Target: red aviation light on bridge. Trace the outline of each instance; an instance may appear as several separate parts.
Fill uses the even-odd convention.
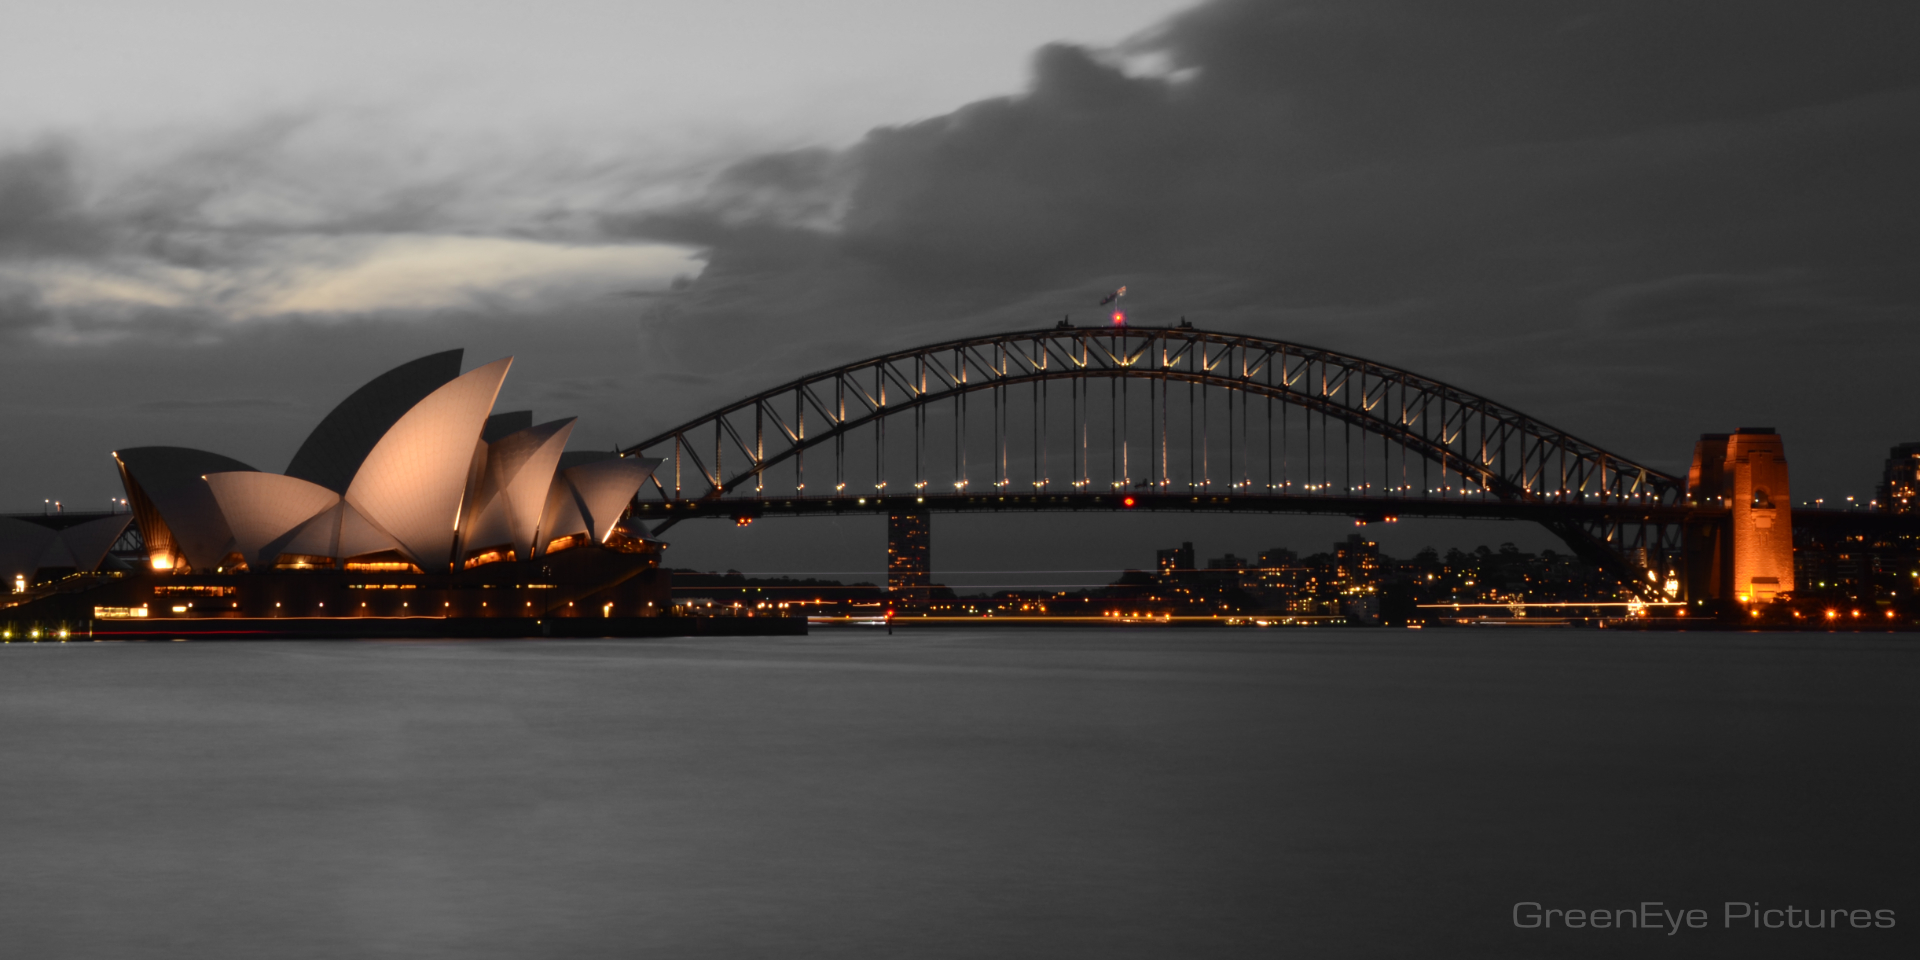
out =
[[[1136,500],[1133,496],[1129,495],[1122,498],[1121,504],[1124,508],[1131,509],[1136,505]]]
[[[1116,310],[1112,315],[1112,322],[1116,325],[1125,325],[1125,315],[1123,311]]]

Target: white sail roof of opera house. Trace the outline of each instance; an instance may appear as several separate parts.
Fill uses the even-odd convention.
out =
[[[251,568],[270,567],[278,556],[288,553],[306,556],[352,556],[397,548],[397,543],[344,504],[340,495],[326,488],[295,477],[257,472],[214,473],[205,477],[233,532],[235,550]],[[346,518],[350,515],[358,522],[349,525]]]
[[[385,372],[349,395],[317,425],[296,453],[284,473],[345,494],[358,469],[386,433],[422,400],[459,376],[464,350],[455,349],[422,357]]]
[[[481,433],[512,360],[507,358],[483,366],[443,385],[410,409],[381,437],[353,477],[345,495],[346,501],[399,543],[402,551],[424,570],[443,569],[453,561],[461,507],[477,467],[485,467]]]
[[[250,569],[371,558],[409,563],[426,572],[452,570],[474,557],[528,559],[578,535],[605,543],[624,509],[659,460],[619,457],[559,470],[575,422],[571,418],[533,425],[530,411],[492,412],[513,358],[503,358],[460,374],[461,350],[421,357],[374,378],[329,412],[296,452],[285,474],[268,474],[221,455],[181,448],[133,448],[116,454],[155,569],[220,570],[243,563]]]
[[[550,490],[558,487],[555,472],[576,420],[570,418],[516,431],[490,444],[487,464],[478,493],[470,500],[467,541],[477,544],[511,543],[518,556],[531,556],[540,530],[553,530],[552,523],[542,523]]]
[[[602,542],[609,537],[629,501],[659,462],[636,458],[610,458],[567,468],[554,480],[548,497],[544,523],[547,529],[585,532],[594,542]]]

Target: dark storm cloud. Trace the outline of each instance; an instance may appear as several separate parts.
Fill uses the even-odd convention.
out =
[[[1801,428],[1847,418],[1848,472],[1865,471],[1889,442],[1920,432],[1905,395],[1917,295],[1910,267],[1920,249],[1920,59],[1911,56],[1920,9],[1904,5],[1341,2],[1211,2],[1115,53],[1052,45],[1036,54],[1030,91],[872,134],[846,152],[765,156],[734,167],[699,204],[607,218],[610,232],[703,244],[711,265],[692,288],[653,313],[654,344],[675,368],[729,369],[743,388],[887,348],[962,332],[1049,323],[1068,310],[1091,322],[1099,294],[1125,282],[1144,323],[1189,315],[1205,326],[1277,335],[1380,358],[1461,383],[1653,462],[1682,467],[1693,433],[1757,421]],[[1844,399],[1815,385],[1843,372],[1860,385]]]
[[[0,156],[0,257],[83,254],[98,250],[103,242],[101,229],[86,213],[69,151],[61,145],[44,144]]]
[[[180,149],[142,167],[99,203],[101,216],[109,218],[129,247],[164,262],[196,269],[259,262],[260,241],[295,234],[305,237],[407,233],[447,227],[455,217],[450,209],[474,192],[476,185],[453,176],[416,173],[397,179],[369,157],[329,145],[334,154],[314,161],[308,139],[325,143],[332,118],[325,110],[283,111],[192,139]]]
[[[418,223],[417,206],[385,197],[378,216],[342,215],[332,221],[287,223],[284,213],[302,205],[271,172],[273,155],[306,121],[298,116],[276,116],[202,139],[173,154],[157,150],[130,174],[104,188],[83,174],[89,158],[74,144],[53,141],[0,154],[0,339],[17,343],[23,334],[56,330],[71,338],[134,336],[147,342],[206,337],[221,323],[209,307],[218,307],[221,296],[215,292],[206,303],[175,307],[138,299],[98,298],[78,308],[51,302],[46,290],[48,275],[63,272],[92,281],[105,274],[139,279],[144,270],[182,268],[198,270],[262,263],[263,242],[292,234],[321,235],[359,230],[401,230]],[[246,192],[275,194],[282,218],[235,216],[219,207]],[[271,279],[272,269],[254,274],[256,280]],[[95,156],[93,167],[109,159]]]
[[[1290,290],[1289,306],[1433,290],[1438,282],[1544,273],[1591,251],[1655,262],[1698,240],[1718,240],[1703,258],[1754,256],[1839,213],[1860,240],[1913,240],[1902,215],[1914,192],[1896,174],[1914,146],[1914,70],[1885,23],[1811,27],[1826,42],[1795,50],[1795,25],[1750,6],[1614,6],[1589,17],[1553,4],[1480,5],[1474,17],[1421,4],[1216,4],[1176,22],[1142,47],[1195,74],[1185,83],[1127,76],[1076,47],[1048,47],[1036,57],[1033,91],[906,127],[878,130],[848,156],[859,169],[840,231],[796,232],[794,217],[756,216],[783,187],[795,203],[820,207],[832,164],[816,157],[774,179],[762,174],[779,157],[749,161],[721,183],[753,182],[760,190],[720,189],[704,210],[616,225],[714,244],[715,282],[780,266],[816,268],[835,258],[915,294],[942,294],[984,285],[1001,290],[1039,289],[1119,271],[1214,271]],[[1808,242],[1793,252],[1842,261],[1845,253]]]
[[[0,343],[5,343],[23,332],[44,327],[52,322],[52,317],[42,306],[36,292],[22,285],[0,281]]]
[[[245,250],[244,242],[213,246],[207,209],[238,190],[257,186],[269,154],[301,125],[296,118],[278,117],[199,141],[186,150],[145,167],[106,196],[89,196],[83,186],[79,150],[66,143],[48,143],[0,154],[0,259],[60,258],[88,261],[116,254],[141,254],[172,265],[205,266]]]

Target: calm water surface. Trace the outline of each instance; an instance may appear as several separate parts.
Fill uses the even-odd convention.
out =
[[[5,645],[0,664],[0,953],[25,958],[1172,957],[1909,956],[1920,920],[1920,787],[1920,641],[1866,637],[1632,636],[1566,631],[993,631],[818,632],[811,638],[665,641]],[[1712,910],[1713,930],[1523,931],[1509,920],[1516,900],[1563,907],[1627,907],[1649,900]],[[1895,931],[1724,931],[1719,914],[1724,901],[1897,910]]]

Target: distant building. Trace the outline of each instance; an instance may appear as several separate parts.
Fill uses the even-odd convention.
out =
[[[1353,534],[1335,545],[1335,579],[1342,592],[1362,592],[1377,588],[1381,579],[1382,565],[1377,543],[1366,539],[1358,534]]]
[[[1178,571],[1194,569],[1194,554],[1192,542],[1183,542],[1180,547],[1160,550],[1156,551],[1156,567],[1161,577],[1171,577]]]
[[[1237,556],[1229,552],[1224,557],[1209,559],[1206,569],[1213,570],[1245,570],[1249,565],[1246,559]]]
[[[1249,575],[1242,587],[1266,609],[1301,612],[1312,612],[1311,573],[1301,562],[1296,552],[1285,548],[1276,547],[1262,552],[1257,559],[1257,567],[1248,571]]]
[[[1920,512],[1920,440],[1897,445],[1890,449],[1877,498],[1883,510],[1903,514]]]
[[[931,599],[930,529],[930,512],[924,509],[890,513],[888,525],[888,584],[891,600],[902,609],[925,610]]]

